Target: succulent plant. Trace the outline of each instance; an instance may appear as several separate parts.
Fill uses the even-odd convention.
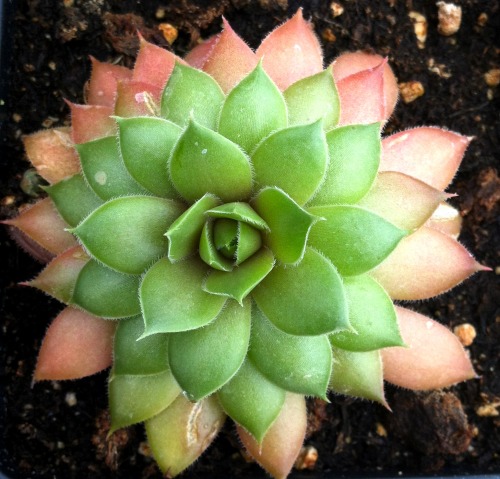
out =
[[[239,436],[250,455],[276,479],[287,476],[303,442],[307,423],[305,395],[326,399],[329,391],[370,399],[385,405],[383,380],[411,389],[441,388],[475,376],[470,361],[454,334],[434,320],[393,304],[393,300],[421,300],[442,293],[482,268],[456,240],[460,228],[459,213],[445,202],[451,196],[443,192],[455,174],[470,138],[436,127],[420,127],[381,138],[381,132],[397,101],[397,82],[385,58],[361,52],[343,54],[325,70],[319,42],[300,12],[269,35],[254,53],[224,21],[224,31],[196,47],[183,59],[142,39],[134,70],[93,60],[93,70],[86,92],[86,105],[71,104],[72,127],[46,130],[25,137],[26,153],[40,175],[48,181],[48,196],[5,223],[16,228],[19,242],[48,264],[38,277],[26,283],[40,289],[68,305],[50,325],[42,345],[34,375],[35,381],[82,378],[112,366],[109,381],[111,431],[144,421],[150,446],[162,471],[174,477],[195,461],[221,429],[227,414],[236,422]]]

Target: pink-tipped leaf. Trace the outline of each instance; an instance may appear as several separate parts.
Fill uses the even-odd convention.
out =
[[[343,53],[332,64],[335,81],[338,82],[344,78],[362,71],[368,69],[374,68],[380,64],[384,59],[380,55],[367,53],[362,51]],[[397,102],[399,91],[396,77],[388,63],[385,63],[383,71],[383,79],[385,103],[385,109],[384,118],[387,119],[391,116]]]
[[[139,81],[126,81],[119,82],[118,86],[116,103],[114,112],[117,116],[125,118],[140,116],[158,116],[160,112],[161,97],[162,89],[156,85]]]
[[[458,339],[449,329],[428,317],[404,308],[395,307],[402,336],[407,347],[386,348],[381,351],[384,369],[384,379],[396,385],[415,390],[426,390],[447,387],[476,376],[469,358]]]
[[[108,367],[112,360],[112,344],[116,323],[92,316],[84,312],[68,307],[55,318],[49,327],[41,347],[34,376],[34,381],[47,380],[61,380],[82,378],[96,373]]]
[[[205,64],[210,56],[211,52],[218,41],[220,34],[216,34],[201,43],[188,52],[184,59],[186,63],[193,67],[198,69],[202,69]]]
[[[240,37],[236,34],[227,21],[223,18],[224,30],[215,40],[209,40],[212,44],[208,44],[205,49],[211,48],[203,64],[203,70],[213,77],[218,83],[224,92],[227,93],[241,80],[254,69],[258,62],[257,56]]]
[[[67,102],[71,109],[72,129],[72,139],[75,144],[85,143],[93,140],[109,136],[114,135],[117,129],[116,124],[111,115],[113,115],[113,107],[94,105],[80,105]]]
[[[62,127],[42,131],[22,137],[26,153],[29,159],[39,174],[50,183],[55,183],[71,175],[78,173],[79,167],[78,156],[74,148],[69,128]]]
[[[340,125],[363,124],[382,122],[386,119],[386,114],[384,88],[384,71],[387,60],[383,59],[377,66],[353,74],[344,78],[337,82],[337,87],[340,99]]]
[[[291,470],[303,443],[307,424],[306,406],[304,396],[291,393],[287,393],[284,404],[280,413],[260,444],[253,436],[240,426],[236,427],[242,443],[253,458],[272,476],[276,479],[285,479]]]
[[[446,202],[439,203],[440,204],[426,223],[426,225],[450,236],[457,239],[460,233],[462,224],[462,218],[459,211]]]
[[[87,92],[86,103],[92,105],[97,105],[113,107],[115,101],[118,81],[128,79],[132,77],[132,71],[125,67],[99,61],[91,56],[92,70]]]
[[[479,265],[466,249],[451,237],[435,229],[424,226],[411,235],[402,240],[388,258],[370,273],[384,288],[393,299],[402,300],[411,300],[426,299],[445,292],[461,282],[471,275],[486,268]]]
[[[414,177],[438,189],[443,190],[447,187],[453,178],[462,160],[464,153],[472,138],[460,135],[456,133],[435,127],[421,127],[400,132],[385,138],[382,142],[382,153],[380,167],[380,171],[397,171]]]
[[[59,215],[50,198],[46,198],[23,210],[20,215],[12,219],[4,220],[3,223],[18,228],[32,240],[53,255],[59,254],[71,247],[76,246],[76,239],[64,229],[70,226],[65,223]]]
[[[270,33],[262,42],[256,52],[258,58],[262,58],[264,69],[282,91],[292,84],[301,79],[323,71],[323,60],[321,47],[310,23],[304,20],[301,8],[293,17]]]

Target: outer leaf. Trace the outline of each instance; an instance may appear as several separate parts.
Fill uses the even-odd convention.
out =
[[[209,395],[219,389],[234,376],[242,364],[247,352],[250,334],[251,310],[250,300],[242,306],[231,300],[215,320],[207,326],[196,330],[171,335],[169,343],[169,363],[175,378],[190,400],[197,401]],[[231,338],[224,342],[223,338]]]
[[[80,246],[76,246],[69,249],[52,260],[42,272],[34,279],[24,284],[38,288],[62,302],[68,304],[71,299],[76,281],[81,270],[89,259]]]
[[[52,202],[48,197],[31,206],[22,210],[18,217],[1,222],[17,228],[27,235],[28,237],[50,253],[57,255],[76,245],[75,239],[66,229],[68,226],[59,215]]]
[[[384,366],[384,379],[399,386],[416,390],[426,390],[447,387],[458,382],[475,377],[475,373],[469,358],[456,336],[444,326],[429,318],[415,312],[400,307],[396,307],[400,327],[403,338],[409,348],[389,348],[382,350],[382,358]]]
[[[437,208],[440,202],[446,198],[445,194],[416,179],[398,172],[387,171],[379,174],[372,188],[365,197],[357,204],[380,215],[398,227],[409,230],[416,229],[426,222]]]
[[[345,278],[344,286],[347,297],[350,324],[353,331],[344,331],[330,335],[330,342],[336,347],[351,351],[369,351],[391,346],[403,346],[392,301],[384,290],[378,283],[368,276],[357,276]]]
[[[183,395],[179,395],[172,405],[166,409],[160,414],[146,422],[147,437],[155,458],[162,471],[172,477],[176,476],[196,460],[210,444],[222,427],[225,419],[225,415],[216,398],[213,396],[196,403],[189,402]]]
[[[219,197],[224,202],[238,201],[246,198],[250,195],[252,187],[252,176],[251,167],[248,159],[240,149],[233,143],[219,134],[208,129],[191,120],[177,144],[169,161],[169,169],[170,177],[177,191],[187,200],[193,202],[200,198],[207,193],[211,193]]]
[[[267,249],[263,248],[260,252],[255,254],[240,265],[234,268],[231,272],[217,271],[211,271],[203,284],[203,290],[216,295],[226,296],[235,299],[241,304],[244,298],[267,276],[274,266],[274,255]]]
[[[359,397],[379,402],[383,405],[388,408],[384,395],[382,363],[379,351],[359,352],[354,352],[348,351],[338,348],[333,348],[333,370],[330,382],[330,386],[334,392],[345,395]]]
[[[169,240],[168,249],[168,256],[170,261],[178,261],[194,253],[199,247],[200,236],[206,219],[205,215],[206,211],[220,204],[220,201],[214,195],[206,194],[175,220],[165,234]]]
[[[119,128],[120,149],[124,164],[132,177],[141,185],[148,190],[157,195],[170,198],[177,198],[177,193],[168,177],[167,164],[170,153],[181,133],[181,129],[173,123],[159,118],[142,117],[140,118],[116,118]]]
[[[82,378],[96,373],[106,368],[111,364],[113,335],[115,330],[115,323],[98,318],[72,308],[65,308],[53,321],[48,329],[40,350],[34,377],[34,381],[47,380],[61,380]]]
[[[171,372],[168,370],[157,374],[147,375],[112,375],[109,382],[109,407],[111,418],[111,433],[121,428],[145,421],[160,413],[173,403],[181,391]]]
[[[129,317],[140,313],[140,306],[138,294],[139,283],[140,277],[123,274],[108,268],[100,264],[94,260],[89,260],[79,275],[73,292],[72,303],[97,316],[105,318],[120,318]]]
[[[340,103],[338,94],[332,74],[331,67],[321,72],[298,81],[287,88],[283,94],[288,108],[289,125],[308,124],[317,120],[322,119],[323,127],[327,131],[335,127],[338,122],[340,114]]]
[[[302,394],[318,396],[326,400],[326,391],[332,365],[331,349],[326,336],[295,336],[285,333],[274,327],[258,308],[254,307],[252,311],[252,326],[249,357],[255,366],[272,382],[285,390]]]
[[[210,39],[205,42],[209,49],[209,53],[205,54],[203,62],[199,65],[191,63],[193,56],[191,51],[186,58],[194,67],[201,68],[213,77],[221,87],[226,94],[244,77],[256,66],[258,60],[255,54],[237,34],[233,30],[227,21],[223,18],[224,29],[222,33]],[[203,44],[195,48],[195,50],[203,47]],[[194,54],[200,56],[199,52]]]
[[[464,153],[472,138],[463,136],[456,133],[433,127],[420,127],[398,133],[385,138],[382,143],[382,155],[380,171],[398,171],[418,179],[441,191],[446,188],[454,176],[461,162]]]
[[[189,119],[192,118],[205,127],[212,129],[216,128],[219,115],[225,96],[217,82],[210,76],[200,70],[177,63],[163,92],[161,103],[161,116],[183,127],[187,125]]]
[[[241,146],[246,152],[251,153],[259,142],[273,131],[287,126],[287,111],[285,102],[281,93],[259,64],[256,68],[231,91],[225,101],[222,109],[219,124],[219,133]]]
[[[252,156],[252,163],[254,167],[256,189],[266,186],[273,186],[281,188],[289,194],[301,206],[309,200],[323,180],[324,175],[328,160],[328,152],[321,120],[311,124],[292,127],[280,130],[272,134],[259,145]]]
[[[459,211],[446,202],[441,202],[427,222],[426,225],[450,236],[455,239],[457,239],[460,233],[462,224],[462,218]]]
[[[361,208],[350,206],[320,206],[308,208],[310,213],[323,217],[326,221],[319,222],[312,228],[309,240],[309,244],[323,253],[332,261],[342,275],[356,275],[361,274],[373,268],[382,262],[394,249],[406,233],[377,215]]]
[[[357,203],[369,190],[376,176],[379,167],[381,146],[380,139],[380,123],[364,125],[353,125],[338,128],[328,132],[326,136],[330,161],[326,172],[325,179],[317,193],[309,204],[316,205],[347,204]]]
[[[238,426],[238,433],[245,447],[254,459],[269,473],[276,479],[285,479],[288,475],[298,455],[304,440],[307,424],[307,417],[305,401],[303,396],[288,393],[286,397],[283,407],[278,417],[268,432],[262,443],[259,443],[242,428]]]
[[[116,124],[112,117],[113,113],[113,108],[104,106],[92,105],[79,105],[67,102],[71,110],[72,132],[72,140],[75,144],[79,144],[114,135],[116,132]]]
[[[131,196],[118,198],[107,202],[96,210],[73,230],[93,257],[113,269],[128,274],[140,274],[157,258],[167,251],[167,240],[163,235],[174,219],[182,213],[182,205],[172,200],[143,196]]]
[[[117,196],[135,194],[141,194],[146,192],[139,184],[135,182],[126,169],[121,159],[118,144],[115,137],[107,137],[83,144],[77,145],[77,150],[80,156],[83,172],[88,183],[94,192],[102,199],[107,200]]]
[[[245,428],[260,443],[280,412],[285,400],[285,391],[278,387],[263,376],[248,358],[247,358],[235,376],[221,388],[217,395],[226,413],[237,423]]]
[[[93,211],[102,204],[102,200],[91,190],[81,174],[76,174],[57,183],[46,188],[47,193],[48,193],[62,217],[70,226],[75,226]]]
[[[89,81],[86,102],[92,105],[99,105],[113,107],[115,102],[116,96],[117,84],[118,80],[123,80],[130,79],[132,75],[132,71],[125,67],[104,62],[100,62],[91,56],[92,69],[91,76]]]
[[[121,117],[133,117],[142,116],[154,117],[158,116],[160,111],[161,88],[150,83],[146,82],[131,80],[125,80],[118,83],[117,97],[114,112],[115,115]]]
[[[315,74],[321,71],[323,66],[322,50],[310,24],[303,19],[302,11],[300,8],[293,17],[270,33],[262,42],[256,52],[257,56],[262,59],[264,68],[281,90],[285,90],[290,85],[301,79]]]
[[[54,129],[44,130],[22,137],[23,142],[26,153],[30,161],[36,169],[39,174],[50,183],[55,183],[67,177],[78,173],[80,168],[77,154],[71,137],[69,128],[52,128]]]
[[[251,205],[267,224],[271,232],[264,234],[263,241],[272,251],[277,259],[285,264],[296,263],[301,260],[304,254],[310,229],[317,222],[319,218],[303,209],[284,192],[278,188],[266,187],[251,201]]]
[[[361,124],[366,124],[384,121],[386,112],[384,88],[384,71],[387,61],[385,58],[380,64],[372,68],[358,72],[344,78],[336,83],[339,93],[341,108],[340,125]]]
[[[389,257],[370,274],[379,281],[393,299],[412,300],[433,297],[450,289],[464,280],[471,275],[483,269],[463,246],[447,235],[430,227],[423,227],[403,240]]]
[[[318,335],[348,328],[349,324],[347,303],[341,278],[329,260],[311,248],[307,248],[302,261],[296,266],[277,266],[252,293],[253,297],[260,309],[275,326],[288,334],[301,335]]]
[[[140,296],[145,324],[145,331],[143,337],[158,333],[185,331],[198,328],[207,324],[217,317],[225,303],[226,298],[209,294],[202,290],[201,285],[207,269],[205,264],[196,259],[189,259],[176,263],[172,263],[167,259],[162,259],[149,269],[143,279],[140,289]]]

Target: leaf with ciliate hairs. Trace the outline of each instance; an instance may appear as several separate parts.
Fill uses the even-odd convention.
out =
[[[167,165],[170,154],[182,131],[180,127],[173,123],[164,119],[149,117],[141,117],[137,118],[116,118],[119,130],[119,137],[121,156],[126,167],[131,176],[141,185],[153,194],[168,198],[176,199],[178,195],[168,176]]]
[[[161,116],[183,127],[187,126],[190,117],[207,128],[215,129],[225,97],[220,87],[214,79],[204,72],[177,62],[163,92],[161,104]]]
[[[326,336],[296,336],[285,333],[275,327],[263,314],[258,307],[252,307],[252,326],[249,357],[258,370],[276,385],[288,391],[326,398],[326,392],[332,365],[331,348]]]
[[[160,414],[145,422],[148,441],[160,469],[171,477],[175,477],[195,461],[204,451],[218,434],[224,423],[226,417],[215,396],[211,396],[195,403],[190,402],[181,393],[175,401]]]
[[[126,274],[140,274],[156,259],[167,252],[167,238],[163,235],[174,219],[182,213],[184,208],[178,203],[172,200],[146,196],[130,196],[114,199],[104,204],[96,210],[75,228],[71,230],[80,240],[93,257],[113,269]]]
[[[209,395],[222,387],[237,372],[246,356],[250,334],[250,318],[251,310],[250,303],[247,299],[242,306],[235,301],[230,301],[215,320],[208,325],[195,331],[172,334],[169,341],[169,362],[172,372],[178,383],[191,401],[197,401]],[[221,341],[221,338],[232,338],[229,342]]]
[[[387,347],[404,345],[400,334],[392,301],[382,287],[370,277],[366,275],[357,276],[344,278],[344,288],[347,298],[349,314],[349,322],[352,329],[339,332],[329,336],[332,345],[350,351],[370,351]]]
[[[327,256],[342,275],[348,276],[361,274],[372,269],[383,261],[388,256],[407,233],[387,221],[381,217],[361,208],[354,206],[342,206],[320,206],[307,208],[309,212],[325,219],[315,224],[311,230],[309,244]]]
[[[190,202],[196,201],[207,193],[211,193],[218,197],[224,202],[238,201],[249,197],[252,187],[252,173],[249,159],[236,145],[223,136],[191,120],[176,145],[169,161],[168,167],[171,181],[181,196]]]
[[[295,266],[288,266],[278,265],[271,272],[254,290],[252,295],[260,309],[277,328],[289,334],[306,336],[323,334],[345,329],[349,327],[348,311],[346,298],[341,278],[329,260],[311,248],[306,248],[305,254],[301,262]]]
[[[253,365],[248,357],[235,376],[218,391],[217,395],[226,413],[236,422],[252,434],[256,440],[260,443],[280,412],[284,403],[286,392],[271,382]]]
[[[327,147],[321,121],[317,121],[311,124],[296,126],[280,130],[272,134],[261,143],[253,153],[251,158],[255,173],[255,188],[259,189],[266,186],[277,187],[287,192],[293,200],[302,205],[308,201],[322,182],[328,159]]]
[[[220,134],[242,147],[249,155],[260,141],[272,132],[287,126],[287,110],[285,102],[281,93],[259,64],[256,68],[237,85],[228,95],[222,109],[218,129]]]
[[[328,151],[330,160],[325,175],[325,179],[316,194],[308,204],[313,205],[352,204],[360,200],[369,190],[376,176],[379,167],[381,146],[380,137],[380,123],[373,123],[365,125],[351,125],[337,128],[327,133],[326,138],[328,146]]]

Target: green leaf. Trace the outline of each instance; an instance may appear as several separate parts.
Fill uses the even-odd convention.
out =
[[[83,268],[78,277],[71,300],[72,303],[97,316],[105,318],[121,318],[133,316],[141,313],[138,292],[140,276],[125,275],[100,264],[94,260],[90,260]]]
[[[263,249],[229,272],[219,271],[214,270],[209,273],[203,285],[203,290],[215,295],[219,295],[229,297],[235,299],[241,304],[244,298],[267,276],[274,266],[274,258],[272,253],[268,249],[264,248]]]
[[[144,330],[144,320],[142,316],[138,316],[119,322],[114,339],[114,362],[113,371],[114,375],[152,375],[164,372],[169,369],[168,362],[168,335],[164,334],[159,334],[140,339]]]
[[[172,261],[176,261],[184,259],[197,251],[199,247],[200,236],[206,219],[205,212],[221,203],[214,195],[206,194],[195,203],[172,223],[166,234],[169,241],[168,248],[168,258]]]
[[[225,419],[225,415],[215,396],[211,396],[197,403],[189,402],[183,395],[179,395],[175,401],[161,413],[145,422],[148,442],[152,450],[154,457],[163,473],[171,477],[175,477],[195,461],[211,443],[222,427]]]
[[[175,378],[190,400],[197,401],[221,388],[239,369],[247,353],[250,334],[251,309],[249,300],[242,306],[234,301],[230,301],[213,322],[206,326],[193,331],[171,334],[169,344],[169,358],[170,366]]]
[[[309,238],[309,245],[324,253],[333,263],[342,275],[358,275],[370,270],[382,262],[394,249],[407,232],[399,229],[379,216],[361,208],[350,206],[320,206],[308,208],[309,213],[323,217],[326,221],[319,222],[312,228]]]
[[[263,314],[258,307],[253,307],[252,312],[252,326],[250,346],[248,355],[255,366],[271,381],[278,386],[288,391],[306,395],[313,395],[326,399],[326,391],[331,372],[332,364],[331,348],[326,335],[316,336],[296,336],[285,333],[275,327]]]
[[[169,370],[157,374],[147,375],[112,375],[109,382],[109,408],[111,419],[111,433],[121,428],[147,420],[155,416],[168,407],[174,401],[181,391],[171,372]]]
[[[287,108],[282,94],[263,69],[261,63],[230,92],[225,101],[222,109],[219,124],[219,132],[227,138],[240,145],[246,152],[250,153],[260,141],[274,131],[287,126]]]
[[[71,226],[75,226],[93,211],[101,205],[102,201],[89,187],[82,174],[76,174],[53,185],[44,188],[50,196],[62,218]]]
[[[333,370],[330,382],[330,388],[336,393],[363,398],[376,401],[387,407],[388,406],[385,400],[383,388],[383,378],[382,363],[379,351],[361,352],[352,352],[334,348],[333,351]]]
[[[235,265],[240,265],[260,249],[262,245],[262,240],[260,232],[247,224],[242,222],[238,222],[238,232],[236,253],[235,260]]]
[[[200,240],[200,249],[199,247],[200,258],[209,266],[217,270],[227,272],[232,270],[233,266],[232,261],[228,260],[225,256],[217,251],[213,241],[213,221],[207,221],[204,226]]]
[[[327,133],[326,137],[330,159],[326,174],[325,180],[310,203],[312,205],[353,204],[360,200],[369,190],[376,176],[379,165],[381,152],[380,123],[374,123],[365,125],[351,125],[338,128]]]
[[[344,287],[346,292],[349,309],[349,321],[354,331],[343,331],[330,336],[331,345],[351,351],[368,351],[395,346],[404,346],[399,330],[396,315],[393,304],[387,293],[375,280],[368,276],[345,277]]]
[[[233,143],[219,134],[191,120],[175,147],[169,162],[169,173],[173,184],[182,197],[193,202],[200,198],[207,193],[211,193],[217,196],[224,202],[237,201],[248,198],[252,189],[252,173],[249,160],[243,152]]]
[[[237,373],[217,394],[220,402],[226,413],[236,422],[247,430],[261,443],[265,435],[279,414],[284,403],[286,392],[267,379],[247,358]]]
[[[253,207],[269,226],[270,232],[264,235],[263,239],[264,243],[272,250],[277,260],[287,264],[291,264],[299,262],[302,258],[304,254],[308,235],[311,228],[318,220],[319,218],[303,209],[284,192],[277,188],[266,187],[258,193],[251,203]]]
[[[214,218],[225,218],[243,222],[260,230],[264,230],[269,231],[269,227],[261,217],[252,209],[248,203],[236,202],[231,203],[227,203],[211,209],[207,211],[207,215]]]
[[[168,174],[167,165],[170,154],[182,131],[180,127],[168,121],[159,118],[149,117],[141,117],[137,118],[116,118],[119,129],[120,149],[125,166],[132,177],[142,186],[154,194],[163,197],[177,199],[177,193],[170,181]]]
[[[252,155],[252,163],[254,167],[256,189],[266,186],[275,186],[282,189],[301,206],[309,200],[323,180],[328,158],[327,145],[320,120],[312,124],[291,127],[273,133],[260,144]]]
[[[318,335],[348,328],[349,324],[347,304],[344,290],[340,276],[329,260],[311,248],[307,248],[302,261],[296,266],[288,266],[278,265],[273,270],[254,290],[252,295],[260,309],[275,326],[286,333],[296,335]]]
[[[319,119],[323,119],[323,124],[326,131],[330,130],[338,123],[340,114],[340,100],[330,67],[323,71],[297,81],[287,88],[283,94],[288,108],[289,125],[293,125],[310,123]]]
[[[222,218],[220,218],[213,222],[213,240],[215,248],[228,259],[233,259],[236,252],[238,239],[238,228],[239,222],[233,220]]]
[[[195,119],[198,123],[211,129],[215,129],[221,108],[225,97],[219,85],[211,76],[200,70],[176,62],[163,93],[161,103],[161,116],[183,127],[187,125],[189,118]]]
[[[226,301],[224,297],[212,295],[202,290],[201,285],[206,274],[207,268],[205,264],[197,259],[191,258],[173,264],[165,258],[160,260],[146,272],[140,287],[140,297],[145,323],[145,330],[143,337],[158,333],[187,331],[204,326],[217,317]]]
[[[172,200],[146,196],[131,196],[118,198],[105,203],[91,214],[71,232],[77,235],[87,250],[94,258],[115,270],[128,274],[140,274],[156,259],[167,252],[168,241],[163,235],[170,225],[183,211],[183,206]]]
[[[92,189],[101,199],[106,200],[119,196],[126,195],[143,194],[147,192],[130,176],[121,158],[117,139],[113,136],[99,139],[90,142],[74,145],[80,157],[83,172],[88,183]]]

